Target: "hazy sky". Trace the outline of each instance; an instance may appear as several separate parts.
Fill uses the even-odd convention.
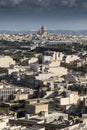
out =
[[[63,29],[72,30],[70,29],[76,30],[83,29],[87,29],[87,0],[0,0],[0,30],[37,30],[43,24],[49,29]]]

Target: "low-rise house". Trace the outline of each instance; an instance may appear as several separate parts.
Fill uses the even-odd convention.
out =
[[[73,105],[77,105],[78,104],[80,99],[78,93],[79,92],[73,92],[71,93],[72,92],[68,93],[68,96],[65,92],[64,97],[60,96],[59,97],[55,97],[54,101],[55,103],[55,108],[57,109],[61,109],[62,107],[65,111],[69,112],[67,111],[73,111],[71,109],[75,110],[74,109],[72,106]]]
[[[55,74],[60,77],[64,75],[67,75],[68,71],[66,68],[62,67],[50,67],[48,70],[49,73],[51,73]]]
[[[70,63],[80,59],[80,57],[76,55],[67,55],[64,61],[67,63]]]
[[[14,95],[14,100],[16,101],[23,100],[27,100],[29,98],[29,94],[24,93],[23,95],[23,93],[19,94],[20,93]]]
[[[42,111],[48,111],[48,104],[44,103],[39,103],[35,104],[27,104],[25,108],[27,113],[35,115],[40,113]]]

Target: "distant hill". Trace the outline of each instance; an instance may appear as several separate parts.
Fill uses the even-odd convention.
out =
[[[81,35],[85,35],[86,37],[87,33],[87,30],[74,30],[76,31],[72,30],[49,30],[50,33],[58,34],[62,34],[75,35],[79,35],[77,36]]]
[[[77,36],[82,35],[83,35],[87,36],[87,30],[74,30],[76,31],[72,30],[48,30],[49,33],[58,34],[62,34],[75,35],[79,35]],[[36,33],[38,31],[31,31],[33,30],[25,31],[14,31],[4,30],[0,30],[0,34],[6,33],[7,34],[19,34],[17,33],[27,34],[31,33],[32,34]]]
[[[31,33],[31,34],[36,32],[34,31],[14,31],[4,30],[0,30],[0,34],[17,34],[22,33],[23,34],[27,34]]]

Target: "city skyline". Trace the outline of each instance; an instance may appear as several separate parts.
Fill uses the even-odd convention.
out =
[[[16,31],[27,30],[25,31],[32,30],[38,30],[43,23],[48,29],[52,29],[57,30],[55,29],[64,30],[82,30],[87,29],[87,15],[86,17],[87,11],[87,1],[85,0],[47,0],[0,0],[0,30],[7,30]]]

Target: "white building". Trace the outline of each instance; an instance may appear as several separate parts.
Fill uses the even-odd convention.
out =
[[[11,64],[15,65],[15,61],[9,56],[0,56],[0,67],[4,68],[2,67],[7,68],[8,68],[10,64],[11,66]]]
[[[7,128],[8,130],[9,126],[8,125],[9,119],[14,119],[13,115],[10,116],[0,115],[0,130],[4,130],[2,129]]]
[[[50,73],[42,73],[35,77],[36,80],[40,80],[43,81],[55,76],[57,75]]]
[[[64,106],[74,104],[76,105],[77,104],[79,99],[80,99],[78,93],[76,92],[72,92],[74,93],[69,93],[68,96],[64,97],[57,97],[55,98],[55,102],[62,106]]]
[[[47,51],[45,52],[44,53],[44,54],[42,58],[42,63],[48,65],[44,68],[46,68],[45,71],[46,69],[48,73],[52,73],[60,77],[63,75],[67,75],[68,71],[66,68],[62,67],[60,67],[61,61],[63,60],[64,54],[59,52]]]
[[[38,63],[38,58],[36,57],[32,57],[29,61],[28,59],[28,63],[29,65],[32,64]]]
[[[11,65],[10,66],[8,69],[8,75],[10,75],[15,72],[19,73],[17,72],[19,72],[19,68],[15,67],[17,66]]]
[[[45,52],[44,53],[42,57],[42,62],[43,64],[52,62],[53,61],[62,61],[63,59],[64,54],[59,52],[47,51]]]
[[[67,57],[66,55],[65,62],[68,63],[69,63],[80,59],[81,58],[76,55],[68,55]]]

